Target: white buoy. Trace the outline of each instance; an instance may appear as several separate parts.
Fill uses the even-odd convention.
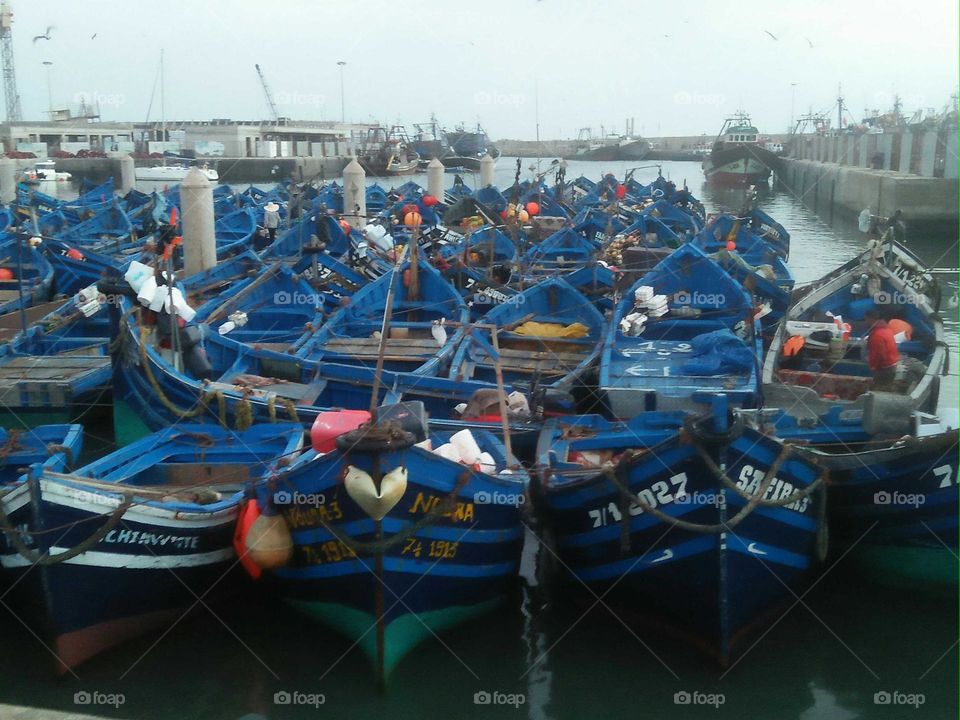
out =
[[[439,201],[443,203],[444,197],[444,166],[438,159],[434,158],[430,162],[427,169],[428,181],[428,192]]]
[[[181,207],[182,233],[184,249],[184,268],[187,276],[215,267],[217,263],[216,253],[215,224],[213,197],[213,189],[209,179],[199,170],[193,167],[181,184]]]
[[[13,158],[0,158],[0,201],[4,204],[9,204],[15,200],[16,196],[16,183],[17,163]]]
[[[120,194],[125,195],[135,188],[135,163],[133,157],[128,154],[120,158]]]
[[[495,161],[489,154],[485,154],[480,161],[480,181],[481,187],[485,187],[493,185],[494,179],[494,173]]]
[[[366,224],[365,183],[365,171],[355,158],[343,169],[344,217],[354,228],[361,230]]]

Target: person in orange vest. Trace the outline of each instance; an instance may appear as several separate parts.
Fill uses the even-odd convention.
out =
[[[898,332],[902,330],[902,321],[888,321],[877,308],[871,308],[865,315],[865,319],[871,324],[868,332],[867,349],[869,368],[874,375],[873,390],[892,392],[903,391],[910,392],[923,377],[926,369],[923,363],[911,357],[901,358],[895,337],[895,331],[891,324],[897,323]]]
[[[869,367],[874,376],[872,390],[891,391],[896,377],[897,366],[900,358],[893,332],[886,321],[877,309],[872,308],[864,315],[869,325],[867,345]]]

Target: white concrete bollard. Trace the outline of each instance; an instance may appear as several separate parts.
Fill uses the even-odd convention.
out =
[[[133,157],[128,154],[120,157],[120,194],[125,195],[135,188],[135,163]]]
[[[481,187],[493,186],[495,161],[489,154],[485,154],[483,158],[480,161],[480,183]]]
[[[17,163],[13,158],[0,158],[0,201],[4,204],[8,204],[14,201],[16,197],[17,176]]]
[[[354,228],[361,230],[366,224],[365,185],[365,171],[355,158],[344,169],[342,174],[344,199],[344,217]]]
[[[209,179],[197,169],[192,168],[181,185],[181,216],[184,251],[184,268],[187,276],[215,267],[217,263],[216,251],[215,220],[213,198],[213,188]]]
[[[438,159],[434,158],[430,162],[427,169],[428,181],[428,193],[434,196],[438,201],[443,202],[444,198],[444,174],[445,170],[443,164]]]

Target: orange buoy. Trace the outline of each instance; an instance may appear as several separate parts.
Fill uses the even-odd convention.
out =
[[[736,250],[736,243],[731,240],[726,242],[726,249],[731,252],[732,252]]]
[[[528,221],[530,217],[529,213],[525,210],[521,208],[518,215],[520,222],[524,223]]]
[[[538,203],[530,201],[526,205],[526,211],[530,216],[534,216],[538,215],[540,211],[540,207]]]
[[[418,227],[421,225],[422,219],[421,215],[417,212],[408,212],[404,218],[404,224],[408,227],[415,228],[413,227]]]
[[[14,279],[14,273],[7,268],[0,268],[0,281],[8,281]]]
[[[233,546],[245,571],[255,580],[261,576],[262,570],[252,559],[246,548],[246,538],[252,526],[260,515],[256,499],[252,498],[244,501],[239,514],[233,540]]]
[[[75,248],[71,248],[67,250],[66,255],[69,258],[75,260],[83,260],[84,256],[82,252]]]
[[[272,570],[286,565],[292,557],[293,553],[292,537],[283,515],[277,514],[258,514],[257,518],[253,519],[244,537],[244,546],[245,556],[261,570]]]

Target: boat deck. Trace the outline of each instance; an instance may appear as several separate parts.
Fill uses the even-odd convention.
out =
[[[23,407],[63,405],[69,402],[75,388],[93,375],[110,368],[110,359],[107,355],[93,356],[86,352],[77,355],[78,348],[65,353],[47,356],[13,356],[0,363],[0,403],[14,407]]]

